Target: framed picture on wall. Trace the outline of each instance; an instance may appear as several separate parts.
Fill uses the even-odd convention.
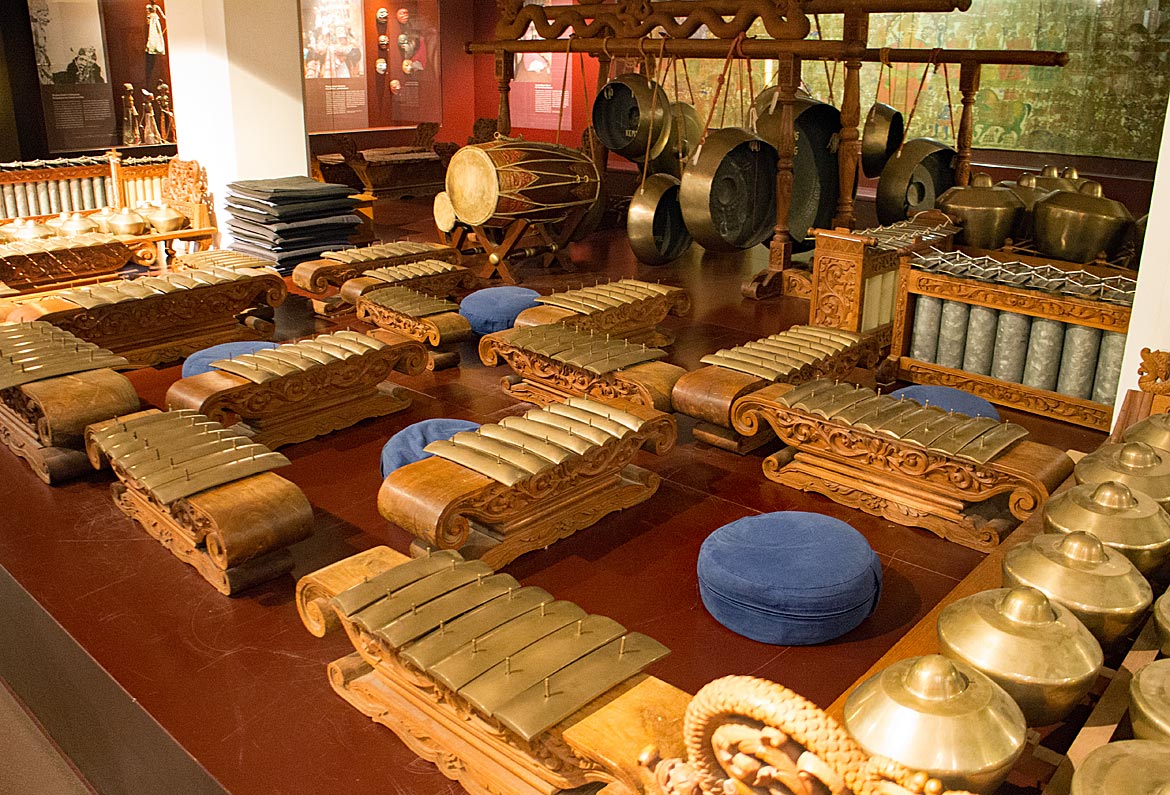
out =
[[[438,1],[431,0],[301,0],[306,124],[310,133],[345,132],[440,121],[441,93]]]
[[[101,12],[98,0],[28,0],[34,48],[49,150],[55,152],[103,148],[119,143],[111,79]]]

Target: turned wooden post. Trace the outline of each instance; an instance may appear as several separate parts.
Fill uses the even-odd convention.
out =
[[[777,171],[776,176],[776,222],[770,248],[769,270],[779,271],[789,266],[792,252],[792,241],[789,232],[789,217],[794,179],[793,171],[795,151],[794,114],[795,91],[800,78],[800,59],[792,54],[782,54],[778,59],[778,107],[780,112]]]
[[[496,53],[495,61],[497,85],[500,96],[497,126],[497,131],[500,135],[507,136],[511,134],[510,104],[509,102],[510,84],[514,76],[514,57],[511,53],[501,50]]]
[[[860,75],[861,61],[859,56],[844,61],[845,72],[844,89],[841,106],[841,129],[838,148],[839,194],[837,211],[834,220],[834,226],[854,229],[855,221],[854,194],[859,172],[861,152],[860,127],[861,120],[860,97]],[[846,13],[843,22],[843,41],[866,46],[868,37],[868,14]]]
[[[970,179],[970,169],[973,138],[973,109],[980,83],[981,65],[975,62],[965,61],[961,63],[959,85],[961,94],[962,110],[957,133],[957,154],[955,166],[955,185],[968,186]]]

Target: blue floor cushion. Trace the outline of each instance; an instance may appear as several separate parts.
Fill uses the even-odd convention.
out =
[[[474,333],[482,335],[511,328],[520,312],[536,306],[539,293],[534,290],[512,286],[501,286],[479,290],[468,295],[460,304],[459,313],[468,320]]]
[[[924,405],[929,405],[948,411],[952,411],[972,417],[985,417],[998,421],[1000,416],[994,406],[985,399],[956,388],[942,386],[922,385],[913,385],[889,393],[893,397],[904,397]]]
[[[881,591],[882,573],[878,557],[861,534],[844,522],[821,514],[802,512],[779,512],[745,517],[719,528],[703,542],[698,559],[698,578],[701,598],[708,611],[719,622],[736,633],[761,642],[785,645],[808,645],[826,642],[851,631],[875,610]]]
[[[212,362],[237,357],[260,350],[278,347],[278,343],[265,341],[241,341],[216,345],[198,351],[187,357],[182,366],[181,376],[185,378],[210,371]]]
[[[381,453],[381,474],[383,479],[391,472],[402,466],[432,456],[423,449],[433,441],[445,440],[462,431],[473,431],[480,427],[478,423],[458,419],[441,418],[421,421],[408,426],[393,435],[384,446]]]

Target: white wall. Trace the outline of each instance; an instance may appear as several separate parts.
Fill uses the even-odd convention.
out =
[[[1141,361],[1140,350],[1146,348],[1170,350],[1170,102],[1168,102],[1152,196],[1151,207],[1139,273],[1136,296],[1128,334],[1115,414],[1120,410],[1126,391],[1137,388],[1137,371]]]
[[[167,5],[167,23],[172,89],[180,158],[197,160],[207,169],[209,185],[215,199],[221,232],[225,234],[223,205],[227,183],[237,180],[309,174],[308,146],[304,119],[299,5],[295,0],[183,0]]]

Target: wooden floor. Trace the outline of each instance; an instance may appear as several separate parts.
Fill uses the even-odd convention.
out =
[[[664,642],[673,652],[649,672],[690,692],[722,674],[748,674],[774,679],[825,706],[839,695],[982,558],[979,553],[766,481],[759,470],[765,450],[742,457],[692,441],[689,420],[680,416],[680,444],[663,458],[641,452],[636,463],[663,476],[657,496],[537,553],[523,556],[505,569],[527,585],[535,585]],[[232,793],[378,791],[425,795],[460,791],[431,765],[415,758],[385,729],[375,726],[333,694],[325,678],[324,664],[348,652],[344,636],[315,640],[299,625],[292,600],[293,579],[286,578],[230,599],[221,596],[120,514],[110,501],[107,473],[53,489],[44,485],[4,450],[0,455],[0,489],[8,519],[0,532],[0,562],[83,649],[215,779]],[[757,643],[730,633],[707,614],[698,597],[695,568],[699,545],[717,527],[748,514],[780,510],[817,511],[845,520],[865,535],[883,564],[884,590],[876,613],[856,630],[822,647],[780,647]],[[484,369],[468,345],[461,368],[395,381],[412,392],[412,409],[283,450],[293,463],[279,473],[303,487],[316,509],[317,536],[293,548],[299,575],[377,543],[405,550],[410,538],[377,515],[379,450],[391,434],[413,421],[444,416],[487,422],[526,410],[498,389],[506,368]],[[563,275],[522,270],[526,284],[543,292],[626,276],[683,285],[695,298],[692,316],[669,321],[678,336],[668,361],[693,369],[702,355],[807,321],[807,303],[791,299],[749,302],[740,298],[739,283],[766,264],[764,248],[737,255],[703,255],[698,248],[676,265],[653,269],[636,263],[622,234],[608,232],[573,248],[580,271]],[[433,239],[427,201],[399,201],[379,206],[380,233],[387,238]],[[1010,412],[1004,414],[1033,430],[1033,438],[1067,448],[1093,449],[1103,435]],[[328,329],[310,316],[305,299],[295,295],[277,314],[281,339]],[[138,371],[131,376],[146,402],[158,405],[179,367]]]

